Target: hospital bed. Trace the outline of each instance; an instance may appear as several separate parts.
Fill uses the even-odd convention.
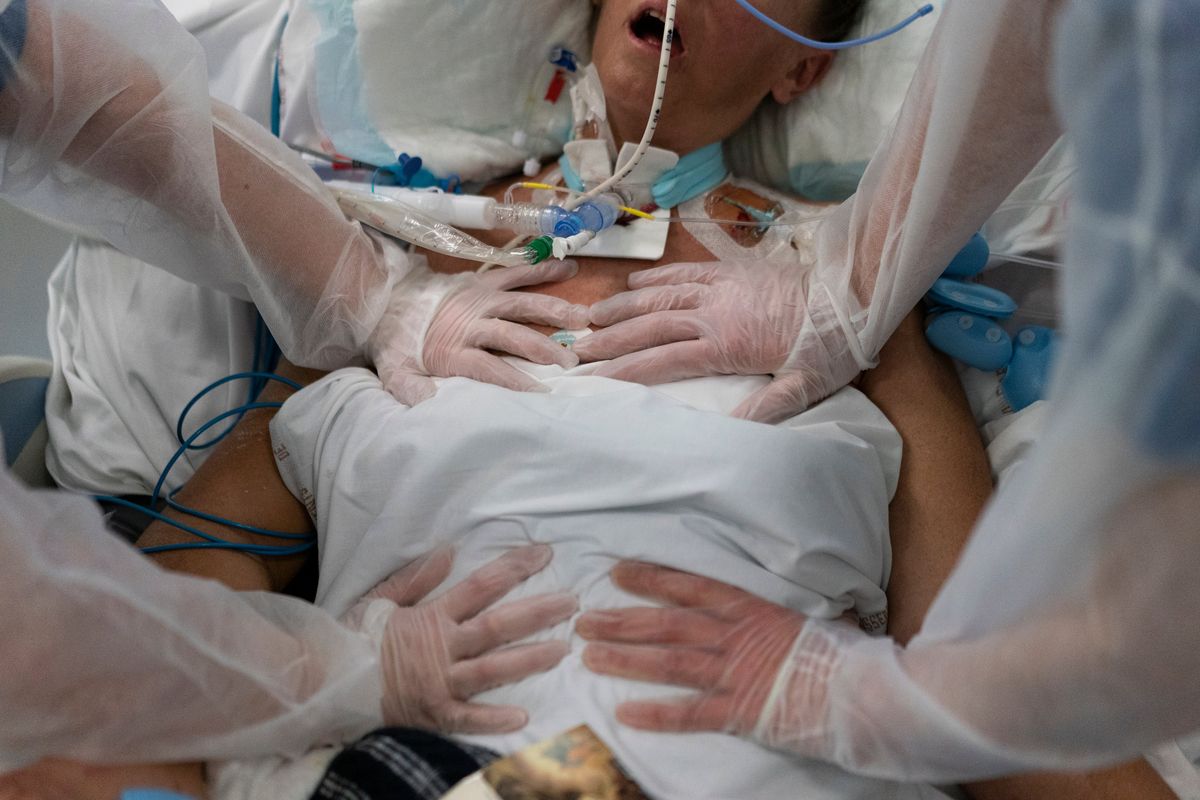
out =
[[[55,484],[46,470],[44,457],[47,439],[44,410],[45,396],[52,368],[50,361],[20,356],[0,356],[0,431],[3,435],[5,463],[13,472],[31,487],[51,487]]]
[[[28,359],[0,358],[0,427],[4,431],[6,460],[21,478],[33,485],[53,485],[45,468],[43,455],[46,439],[46,432],[42,411],[49,370],[49,364]],[[831,161],[853,171],[869,151],[867,144],[861,144],[858,152],[820,153],[820,157],[810,155],[811,162],[798,163],[792,153],[764,154],[747,147],[733,149],[735,160],[740,155],[745,162],[760,165],[765,173],[788,175],[793,184],[802,184],[813,193],[814,175],[827,175]],[[864,126],[846,124],[831,126],[843,134],[847,130],[858,130]],[[774,141],[776,137],[760,135],[754,141]],[[834,135],[832,139],[840,144],[846,140],[845,135]],[[782,120],[762,121],[761,126],[773,122],[778,125],[787,124]],[[427,145],[418,151],[429,156],[431,145]],[[830,85],[829,91],[832,95],[837,86]],[[882,118],[888,115],[881,110],[877,115]],[[412,107],[399,102],[398,108]],[[289,74],[296,75],[299,71],[294,70]]]

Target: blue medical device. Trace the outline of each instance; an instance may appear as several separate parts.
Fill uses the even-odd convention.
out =
[[[817,49],[830,50],[842,50],[871,43],[888,37],[902,30],[922,17],[932,13],[934,7],[930,4],[924,5],[908,17],[895,25],[878,33],[862,38],[831,43],[814,40],[793,31],[763,13],[746,0],[734,0],[738,5],[767,26],[795,41]]]
[[[1017,332],[1014,340],[997,321],[1009,317],[1017,310],[1017,304],[1006,294],[990,287],[942,276],[924,297],[930,308],[925,337],[936,349],[974,368],[986,371],[1004,371],[1001,381],[1001,389],[1013,411],[1018,411],[1045,397],[1052,363],[1057,350],[1057,334],[1051,329],[1039,326],[1026,326]],[[982,271],[991,253],[986,240],[978,232],[955,257],[943,274],[970,278]]]
[[[998,324],[984,316],[957,309],[948,309],[934,315],[926,325],[926,337],[933,346],[942,352],[975,368],[988,371],[1000,369],[1010,361],[1013,351],[1011,338]]]
[[[988,287],[947,278],[937,280],[925,299],[931,305],[931,314],[926,326],[926,337],[934,347],[956,359],[980,370],[995,370],[1004,366],[1012,356],[1012,344],[1009,335],[995,320],[1010,316],[1016,309],[1016,303],[1002,292]]]
[[[936,281],[925,298],[934,308],[950,307],[998,319],[1010,317],[1017,310],[1017,304],[1006,294],[998,290],[979,284],[974,284],[948,278],[941,278]]]
[[[1001,383],[1004,394],[1014,411],[1018,411],[1045,397],[1049,381],[1051,367],[1057,352],[1058,336],[1054,330],[1040,326],[1028,326],[1018,331],[1014,339],[1013,354]]]
[[[975,233],[964,247],[955,257],[946,268],[943,273],[943,277],[962,278],[973,277],[983,271],[987,264],[990,254],[990,249],[987,242],[980,233]]]

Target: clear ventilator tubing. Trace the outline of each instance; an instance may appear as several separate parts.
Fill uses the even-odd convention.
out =
[[[475,195],[449,193],[439,190],[418,190],[393,186],[374,186],[369,189],[367,184],[341,180],[330,180],[324,184],[330,189],[389,198],[413,207],[433,219],[455,227],[473,229],[490,229],[496,227],[494,210],[498,204],[493,198]]]
[[[503,229],[524,236],[569,236],[582,230],[585,226],[576,215],[558,206],[529,203],[498,203],[494,198],[477,195],[462,195],[436,191],[425,191],[389,186],[375,186],[368,192],[364,190],[364,184],[338,180],[325,182],[329,189],[370,197],[383,197],[410,206],[434,221],[455,227],[480,230]],[[593,217],[605,212],[591,211]]]
[[[577,227],[572,218],[572,213],[558,206],[547,206],[531,203],[495,204],[492,213],[493,227],[512,231],[516,234],[529,236],[552,235],[562,235],[561,231]]]
[[[512,267],[538,263],[544,259],[532,247],[522,247],[505,250],[486,244],[450,225],[440,222],[405,203],[388,197],[335,189],[334,194],[339,205],[346,214],[382,232],[426,249],[454,257]]]

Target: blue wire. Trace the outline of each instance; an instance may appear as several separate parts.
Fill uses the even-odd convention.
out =
[[[298,554],[312,548],[312,543],[290,548],[264,548],[260,550],[254,550],[255,545],[243,545],[235,543],[221,542],[210,543],[204,542],[180,543],[141,548],[141,552],[148,555],[163,552],[196,549],[224,549],[248,552],[252,554],[273,557],[280,557]]]
[[[232,374],[211,383],[200,391],[186,404],[177,421],[176,435],[181,444],[160,474],[150,500],[150,506],[157,504],[165,481],[180,457],[189,450],[205,449],[219,443],[250,410],[261,408],[280,408],[282,403],[259,403],[253,401],[269,381],[277,381],[297,390],[302,388],[297,382],[262,370],[265,362],[273,366],[279,355],[278,348],[259,315],[256,321],[251,371]],[[303,544],[287,547],[226,542],[154,511],[118,498],[102,498],[110,502],[138,510],[174,527],[205,539],[207,543],[183,543],[143,549],[147,553],[202,548],[222,548],[266,555],[290,555],[308,549],[315,540],[311,533],[298,534],[270,530],[237,522],[188,507],[173,499],[182,486],[170,491],[164,500],[168,506],[188,515],[238,530],[274,538],[299,541]],[[247,402],[208,420],[187,438],[183,438],[183,428],[190,410],[208,393],[230,381],[250,380]],[[195,440],[219,422],[232,416],[237,416],[231,426],[208,442],[196,444]]]
[[[268,381],[277,381],[297,390],[302,388],[297,382],[259,369],[263,363],[277,361],[278,349],[259,315],[256,324],[252,365],[254,370],[230,375],[211,383],[195,395],[184,408],[177,421],[176,435],[181,444],[160,474],[150,500],[150,506],[157,504],[165,481],[180,457],[189,450],[206,449],[221,441],[248,411],[260,408],[280,408],[282,403],[253,402]],[[313,545],[315,538],[311,533],[290,533],[270,530],[237,522],[188,507],[174,500],[181,486],[170,491],[165,498],[166,505],[187,515],[258,535],[302,542],[293,546],[274,546],[227,542],[155,511],[119,498],[105,497],[101,499],[140,511],[171,526],[205,539],[206,543],[182,543],[142,549],[146,553],[203,548],[221,548],[271,556],[283,556],[303,552]],[[182,430],[192,407],[211,391],[229,382],[247,379],[251,382],[246,403],[224,412],[207,421],[185,439]],[[195,440],[221,421],[235,415],[234,424],[210,441],[196,445]]]
[[[186,506],[174,500],[174,495],[183,489],[182,485],[171,491],[166,498],[167,506],[194,517],[226,526],[238,530],[263,536],[288,540],[296,540],[307,541],[312,538],[311,532],[301,533],[290,533],[275,531],[237,522],[203,512]]]
[[[161,473],[151,496],[150,505],[156,505],[161,494],[162,487],[167,477],[180,457],[191,448],[194,440],[214,425],[227,418],[261,408],[277,409],[282,407],[282,403],[273,403],[255,402],[240,406],[221,413],[206,422],[184,441],[171,458]]]
[[[256,310],[254,345],[251,364],[251,372],[261,372],[263,367],[264,333],[266,329],[261,315]],[[176,431],[177,441],[183,441],[182,429],[183,423],[192,406],[209,391],[215,387],[209,386],[192,398],[184,409],[177,422]],[[246,403],[253,402],[267,382],[256,377],[251,379],[247,394]],[[211,442],[195,446],[194,449],[200,450],[214,445],[223,439],[243,418],[239,415],[230,425],[228,429],[217,436]],[[274,341],[272,337],[269,344],[274,345]],[[268,331],[265,337],[269,337]]]
[[[194,445],[194,440],[224,419],[236,415],[239,419],[248,411],[260,408],[280,408],[282,403],[253,402],[225,411],[207,421],[182,443],[160,474],[150,501],[150,508],[114,496],[101,496],[96,499],[135,510],[206,541],[202,543],[181,543],[141,549],[146,554],[189,549],[225,549],[265,556],[286,556],[305,552],[315,544],[315,536],[311,533],[293,533],[274,531],[233,521],[184,506],[173,499],[182,486],[170,491],[165,501],[167,505],[189,515],[239,530],[279,539],[298,541],[298,545],[280,546],[228,542],[194,527],[168,517],[152,508],[157,503],[166,479],[180,457],[190,449],[203,449]],[[250,378],[255,373],[240,373],[222,378],[206,387],[189,402],[178,422],[177,431],[181,431],[184,417],[197,400],[209,391],[232,380]],[[276,380],[298,389],[302,388],[296,382],[270,373],[260,373],[267,380]],[[203,447],[210,446],[216,442],[208,442]]]
[[[194,527],[170,518],[159,512],[120,497],[110,496],[96,496],[97,500],[132,509],[205,540],[201,543],[183,543],[143,548],[142,552],[149,553],[183,549],[212,548],[228,549],[269,556],[291,555],[309,550],[315,543],[315,537],[311,535],[301,544],[290,546],[278,546],[228,542]]]
[[[881,32],[862,38],[831,43],[814,40],[795,32],[784,26],[757,9],[746,0],[735,0],[736,3],[760,21],[780,33],[795,41],[817,49],[828,50],[842,50],[871,43],[893,35],[934,10],[931,4],[924,5],[903,21]]]
[[[211,391],[225,384],[236,380],[249,379],[253,380],[260,379],[264,382],[273,380],[284,384],[296,390],[303,388],[294,381],[271,373],[258,370],[251,371],[235,373],[215,381],[202,389],[186,404],[177,421],[176,428],[177,442],[184,443],[183,428],[187,417],[193,407]],[[201,450],[213,446],[223,439],[230,429],[228,429],[212,440],[198,445],[194,444],[188,445],[187,449],[194,450]],[[259,392],[252,392],[241,408],[251,405]],[[187,441],[195,439],[194,433]],[[207,429],[207,423],[203,429]]]

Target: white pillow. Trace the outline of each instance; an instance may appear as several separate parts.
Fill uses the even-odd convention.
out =
[[[727,142],[727,157],[735,173],[815,201],[840,201],[854,192],[867,162],[896,116],[920,58],[930,38],[942,0],[936,0],[934,12],[887,39],[839,52],[831,69],[817,87],[784,107],[768,99],[747,124]],[[873,34],[897,23],[917,9],[915,0],[869,0],[867,12],[851,38]]]
[[[555,45],[572,49],[585,64],[590,54],[591,0],[298,0],[283,38],[283,97],[309,96],[321,133],[342,153],[377,163],[389,163],[399,151],[420,156],[437,175],[457,173],[466,180],[485,180],[516,172],[529,153],[512,145],[513,133],[523,126],[526,97],[540,88],[547,55]],[[840,200],[854,191],[865,164],[894,118],[934,24],[935,13],[881,42],[841,52],[822,84],[785,108],[768,100],[752,120],[728,142],[727,153],[736,174],[817,200]],[[871,0],[857,35],[878,32],[914,11],[915,0]],[[565,134],[570,120],[565,116],[556,126]],[[541,148],[540,156],[550,156],[557,145]],[[346,85],[362,85],[362,92],[345,92]],[[302,62],[315,60],[315,69],[301,68]],[[558,103],[565,114],[569,103]]]
[[[585,64],[590,56],[589,25],[593,6],[589,0],[299,0],[283,40],[283,65],[296,64],[312,54],[314,70],[286,69],[281,77],[285,96],[307,93],[321,132],[339,152],[375,163],[390,163],[400,151],[421,157],[429,169],[440,176],[457,173],[466,180],[485,180],[517,171],[530,152],[513,144],[514,133],[525,126],[527,102],[531,95],[543,96],[553,69],[547,57],[555,47],[568,48]],[[565,90],[549,119],[542,122],[555,133],[535,148],[543,158],[558,153],[570,129],[570,103]],[[308,87],[288,86],[288,75],[309,81]],[[346,92],[347,85],[361,87],[360,91]]]

